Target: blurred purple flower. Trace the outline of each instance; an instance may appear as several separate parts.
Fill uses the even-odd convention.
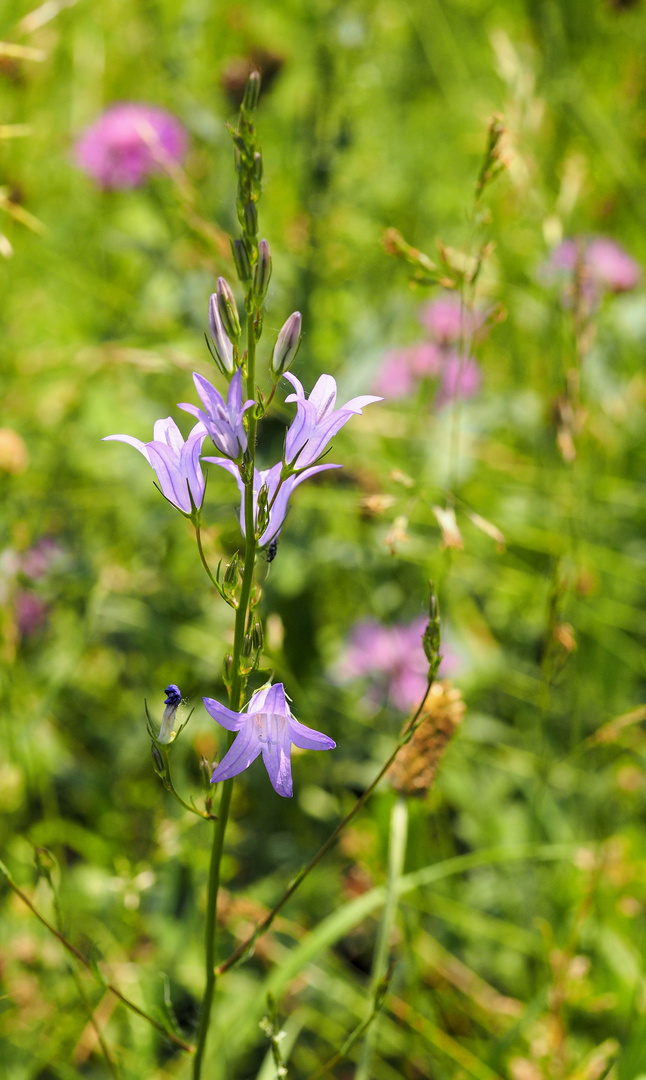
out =
[[[248,704],[246,713],[234,712],[213,699],[203,698],[205,706],[211,716],[227,730],[238,732],[236,739],[211,776],[212,783],[229,779],[246,769],[261,754],[274,790],[281,796],[291,797],[293,792],[290,755],[292,744],[302,749],[327,750],[335,748],[335,742],[327,736],[302,724],[293,718],[285,697],[283,683],[277,683],[254,694]]]
[[[192,512],[191,498],[197,510],[201,508],[204,496],[205,483],[199,460],[203,442],[208,432],[203,423],[196,424],[185,441],[172,417],[156,421],[154,428],[154,440],[146,443],[127,435],[113,435],[104,437],[102,441],[120,441],[130,444],[140,451],[155,471],[163,495],[187,516]]]
[[[459,295],[451,293],[432,300],[423,306],[419,312],[419,319],[421,323],[427,330],[433,340],[443,345],[459,341],[460,337],[470,337],[482,324],[485,316],[480,312],[471,312],[463,308]]]
[[[336,382],[332,376],[324,374],[317,381],[308,398],[306,399],[302,384],[291,372],[285,372],[284,377],[294,386],[296,393],[286,396],[286,402],[297,401],[297,413],[287,433],[285,443],[285,462],[299,469],[312,465],[323,453],[331,439],[353,415],[362,413],[362,409],[369,404],[383,400],[379,397],[365,395],[354,398],[335,411],[337,391]]]
[[[378,698],[388,697],[389,701],[404,713],[419,704],[427,686],[428,664],[422,645],[422,638],[428,619],[422,616],[407,624],[384,625],[373,619],[363,620],[355,624],[337,672],[343,682],[359,677],[374,676]],[[444,648],[440,673],[445,676],[455,665],[456,659]]]
[[[458,398],[465,400],[471,398],[479,391],[481,383],[481,374],[479,366],[474,358],[467,356],[461,356],[457,353],[451,352],[445,356],[440,388],[436,397],[436,406],[441,407]]]
[[[203,424],[217,450],[234,460],[238,460],[247,449],[247,437],[243,422],[244,412],[255,404],[252,398],[242,403],[242,372],[238,368],[229,385],[227,403],[207,379],[197,373],[193,374],[195,386],[204,406],[204,410],[191,404],[181,403],[178,407],[196,416]]]
[[[39,580],[46,576],[50,569],[64,554],[63,550],[52,537],[44,536],[22,554],[21,561],[22,572],[33,580]]]
[[[279,534],[286,516],[290,497],[295,488],[303,481],[320,472],[342,467],[332,463],[313,466],[296,475],[291,476],[281,482],[282,461],[267,470],[254,469],[253,497],[254,523],[258,524],[257,509],[260,490],[265,484],[267,489],[267,503],[269,510],[269,520],[258,542],[260,548],[266,545]],[[241,496],[240,524],[243,535],[246,535],[245,524],[245,497],[246,489],[236,465],[227,458],[204,457],[204,461],[219,465],[227,470],[236,480]]]
[[[22,638],[27,638],[32,636],[45,626],[47,621],[48,609],[46,603],[39,597],[33,593],[19,589],[15,594],[14,603],[14,610],[17,627]]]
[[[583,298],[592,306],[600,300],[600,295],[604,290],[617,293],[631,290],[639,284],[642,278],[642,269],[619,243],[605,236],[569,238],[561,242],[552,252],[538,273],[548,283],[554,280],[564,281],[566,288],[565,297],[570,302],[572,295],[572,279],[578,271]]]
[[[149,174],[163,171],[167,162],[180,162],[188,149],[188,135],[179,120],[166,110],[140,102],[123,102],[107,108],[80,137],[76,145],[76,159],[81,169],[93,178],[99,186],[108,189],[125,189],[141,185]]]

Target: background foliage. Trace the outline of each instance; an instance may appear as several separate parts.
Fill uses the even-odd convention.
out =
[[[553,407],[574,356],[573,312],[538,273],[551,246],[565,235],[607,233],[645,265],[646,24],[642,4],[576,0],[296,0],[214,4],[204,0],[55,0],[32,15],[23,0],[4,0],[0,38],[36,52],[0,56],[0,126],[0,145],[2,426],[21,436],[2,460],[0,853],[18,882],[51,918],[51,889],[33,870],[34,844],[56,855],[64,925],[82,952],[96,947],[112,980],[153,1012],[170,995],[184,1037],[192,1038],[202,978],[201,938],[207,858],[206,825],[177,810],[151,771],[142,700],[160,717],[163,686],[175,681],[198,707],[175,753],[178,784],[197,789],[199,755],[217,756],[219,735],[201,707],[200,695],[222,696],[220,661],[231,627],[228,609],[206,589],[189,528],[158,495],[135,452],[99,443],[102,435],[123,431],[148,439],[154,421],[188,398],[191,370],[214,375],[203,343],[207,299],[218,273],[233,274],[222,235],[234,229],[235,180],[225,123],[235,120],[240,61],[251,58],[265,70],[258,125],[267,169],[260,230],[272,244],[274,271],[266,319],[268,342],[292,309],[303,311],[305,335],[295,371],[309,389],[322,370],[335,374],[343,394],[368,392],[387,350],[422,339],[417,313],[430,292],[410,289],[406,268],[383,251],[381,232],[392,225],[434,258],[435,238],[460,250],[471,243],[473,192],[492,112],[505,117],[509,168],[486,195],[493,249],[478,283],[478,303],[501,314],[478,344],[482,390],[460,409],[460,451],[451,450],[452,409],[434,406],[431,389],[373,408],[338,435],[334,456],[345,469],[300,489],[265,584],[269,663],[289,688],[298,717],[337,739],[337,752],[296,758],[294,802],[276,797],[259,767],[238,784],[226,859],[223,956],[274,900],[377,771],[403,721],[392,703],[376,709],[364,679],[341,683],[337,669],[356,619],[408,622],[424,612],[428,577],[437,581],[447,641],[468,710],[429,799],[412,802],[405,874],[416,875],[400,900],[392,986],[377,1031],[374,1078],[551,1078],[632,1080],[646,1070],[643,922],[646,889],[644,825],[644,430],[646,303],[643,290],[603,301],[583,368],[582,394],[587,416],[572,464],[557,449]],[[392,791],[385,785],[246,963],[222,979],[209,1076],[257,1076],[268,1045],[258,1026],[270,988],[286,1023],[290,1076],[307,1077],[332,1055],[362,1018],[379,908],[370,891],[384,883]],[[3,888],[1,1028],[6,1075],[19,1080],[109,1075],[64,953],[16,896]],[[154,102],[177,114],[192,136],[184,185],[159,175],[137,190],[101,192],[74,165],[73,141],[107,104],[123,99]],[[185,1077],[187,1058],[84,975],[81,984],[125,1077]],[[210,471],[207,544],[215,560],[235,545],[233,482]],[[445,548],[432,510],[455,492],[464,548]],[[29,576],[24,555],[47,536],[58,550],[45,575]],[[470,524],[473,511],[503,530],[504,547]],[[280,446],[282,424],[268,422],[267,462]],[[352,1059],[331,1070],[338,1079],[353,1075]]]

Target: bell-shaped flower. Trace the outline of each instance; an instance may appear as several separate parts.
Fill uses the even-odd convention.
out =
[[[229,779],[246,769],[261,754],[274,790],[281,796],[291,797],[293,792],[290,755],[292,744],[302,749],[326,750],[334,748],[336,744],[331,738],[302,724],[292,717],[282,683],[277,683],[254,694],[243,713],[234,712],[213,699],[203,698],[207,711],[224,728],[238,733],[232,745],[212,774],[212,783]]]
[[[139,450],[155,471],[162,494],[183,513],[190,516],[194,507],[199,510],[203,503],[205,483],[199,459],[207,430],[202,423],[196,424],[185,441],[172,417],[156,421],[154,428],[154,440],[146,443],[134,437],[120,434],[104,437],[103,441],[119,441],[127,443]]]
[[[267,470],[254,469],[253,496],[254,518],[254,527],[258,527],[258,500],[261,489],[266,486],[268,517],[268,521],[258,541],[260,548],[266,545],[279,535],[289,507],[289,501],[293,491],[303,481],[320,472],[342,467],[331,463],[310,467],[281,481],[283,465],[279,462]],[[241,496],[240,523],[243,535],[246,535],[245,518],[246,489],[236,465],[228,459],[207,457],[202,460],[222,466],[236,479]]]
[[[323,453],[331,439],[353,415],[362,413],[362,409],[368,404],[380,401],[381,397],[366,395],[353,398],[339,409],[335,409],[337,392],[336,380],[331,376],[324,374],[317,381],[307,399],[301,383],[292,373],[285,372],[284,377],[292,383],[296,392],[287,396],[286,402],[295,401],[297,405],[297,413],[286,435],[285,448],[285,462],[299,469],[312,465]]]
[[[244,427],[243,418],[245,411],[255,404],[252,399],[242,402],[242,374],[239,368],[231,379],[226,403],[220,394],[207,379],[195,372],[193,378],[198,394],[203,404],[203,409],[189,403],[181,403],[178,407],[194,415],[201,421],[217,449],[228,458],[238,460],[247,449],[247,435]]]

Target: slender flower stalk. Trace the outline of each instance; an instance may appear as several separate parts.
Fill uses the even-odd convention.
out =
[[[236,612],[229,693],[229,708],[236,713],[241,709],[246,682],[242,670],[243,648],[250,612],[256,548],[253,495],[256,441],[256,410],[254,406],[246,411],[246,446],[241,448],[245,461],[244,482],[246,494],[244,501],[244,565],[239,598]],[[208,882],[205,940],[206,985],[202,1005],[192,1080],[201,1080],[203,1062],[209,1029],[217,975],[216,962],[217,900],[220,882],[220,869],[233,789],[233,777],[223,781],[217,820],[214,827]],[[256,202],[260,192],[261,157],[251,119],[258,98],[259,74],[255,71],[250,77],[241,108],[237,136],[245,149],[242,154],[237,141],[238,203],[246,208],[250,202]],[[253,281],[245,280],[245,308],[247,323],[246,385],[247,399],[256,402],[255,372],[256,344],[262,324],[260,303],[254,297]],[[255,265],[258,259],[257,214],[243,213],[240,217],[248,253],[252,253],[251,263]],[[236,314],[230,310],[232,297],[225,291],[221,279],[218,283],[219,310],[225,330],[229,332],[228,322],[236,323]],[[228,742],[230,747],[234,738],[230,733]]]

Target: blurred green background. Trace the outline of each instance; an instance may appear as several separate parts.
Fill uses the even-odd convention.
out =
[[[342,682],[338,671],[356,620],[407,623],[424,614],[429,576],[437,582],[454,681],[468,709],[429,798],[411,801],[406,874],[420,873],[399,903],[392,988],[376,1030],[375,1079],[633,1080],[646,1071],[644,701],[646,296],[642,287],[600,302],[588,331],[575,461],[562,460],[555,421],[576,346],[573,308],[539,273],[551,247],[568,235],[607,234],[646,266],[646,18],[644,4],[617,0],[245,0],[50,0],[40,8],[5,0],[0,13],[0,387],[0,631],[0,856],[39,908],[52,918],[52,890],[33,868],[34,844],[55,855],[64,926],[84,954],[95,948],[111,978],[152,1013],[170,995],[183,1036],[192,1040],[200,995],[209,829],[174,804],[152,772],[143,703],[160,719],[165,685],[177,682],[197,710],[173,755],[182,792],[199,791],[198,759],[217,755],[219,734],[201,706],[202,694],[225,698],[219,670],[232,627],[229,609],[207,589],[189,525],[160,497],[135,450],[99,441],[115,431],[150,440],[154,419],[177,413],[176,401],[194,400],[191,371],[215,377],[204,343],[208,297],[219,274],[234,275],[223,237],[237,230],[230,137],[245,73],[252,62],[264,71],[258,126],[266,166],[260,233],[271,243],[274,267],[265,320],[264,355],[289,312],[302,311],[305,334],[295,369],[308,391],[324,370],[338,378],[341,399],[370,391],[387,351],[424,340],[418,308],[439,292],[410,286],[407,268],[384,252],[382,232],[392,226],[436,260],[436,239],[463,251],[472,241],[474,187],[492,113],[504,116],[508,169],[485,194],[485,238],[494,244],[478,281],[476,304],[496,314],[477,346],[482,388],[463,408],[439,408],[430,387],[366,410],[337,436],[332,456],[345,469],[299,489],[272,567],[261,562],[270,666],[286,684],[299,719],[337,739],[335,753],[294,758],[295,800],[280,800],[258,764],[238,782],[225,862],[222,956],[249,930],[377,772],[403,722],[392,700],[377,708],[369,678]],[[268,1046],[259,1026],[268,985],[287,1024],[290,1077],[307,1077],[336,1052],[362,1017],[379,910],[351,906],[384,882],[392,791],[384,784],[323,866],[308,879],[251,960],[221,980],[208,1078],[257,1076]],[[62,948],[1,880],[0,1072],[14,1080],[110,1076]],[[191,137],[181,182],[157,174],[136,190],[101,191],[74,161],[74,141],[107,105],[120,100],[148,101],[177,115]],[[83,990],[125,1077],[187,1077],[188,1059],[81,972]],[[210,469],[205,542],[214,562],[236,550],[235,490],[229,476]],[[261,438],[261,461],[276,460],[288,411],[282,394]],[[464,548],[444,547],[432,506],[455,502]],[[472,524],[474,512],[503,531],[504,546]],[[329,1075],[352,1077],[356,1048]],[[446,877],[426,881],[424,869],[444,866]]]

